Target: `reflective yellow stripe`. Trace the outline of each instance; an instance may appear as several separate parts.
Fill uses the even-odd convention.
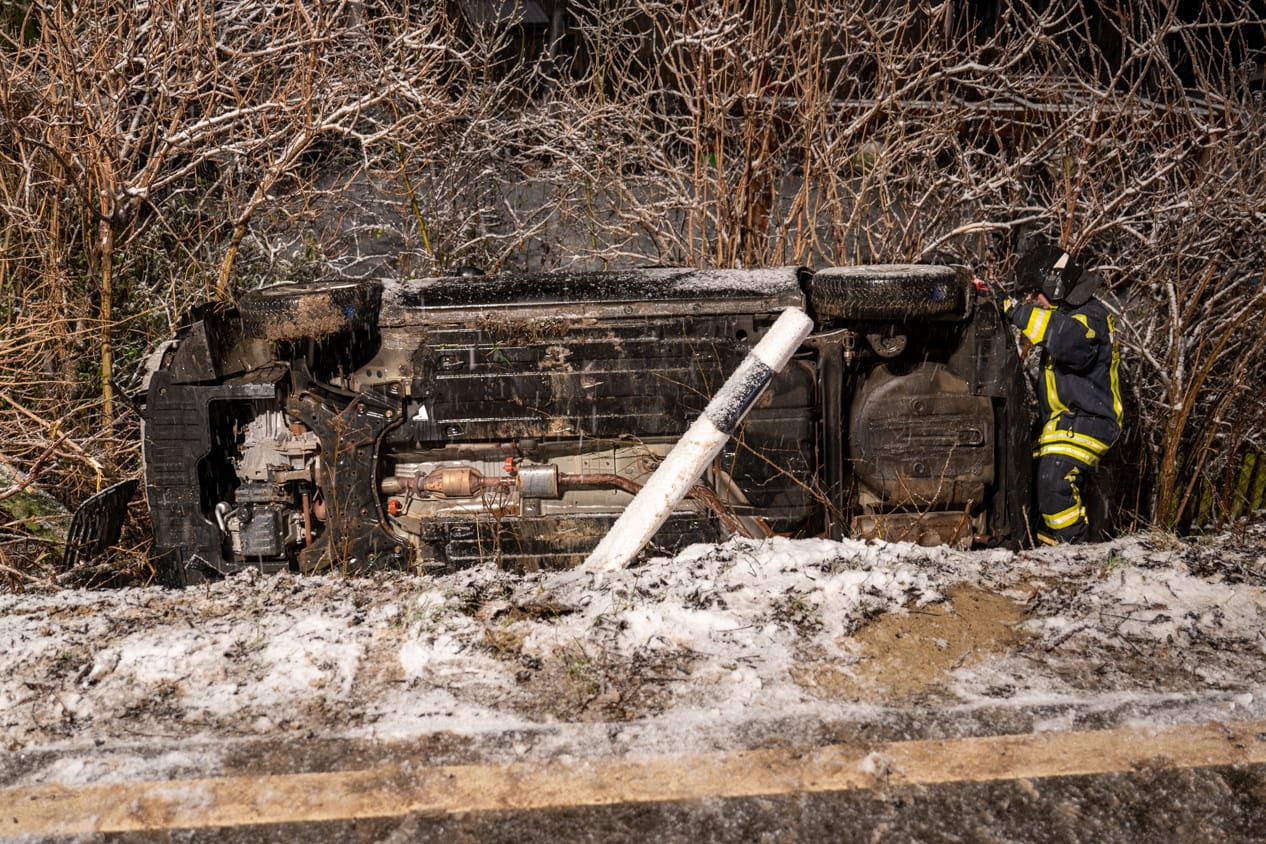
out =
[[[1084,519],[1085,513],[1084,507],[1078,504],[1058,513],[1048,515],[1044,514],[1043,519],[1047,526],[1054,530],[1061,530],[1076,524]]]
[[[1055,455],[1060,455],[1072,458],[1090,467],[1094,466],[1099,462],[1100,456],[1079,447],[1070,443],[1052,443],[1041,445],[1038,451],[1038,456]]]
[[[1118,426],[1123,425],[1124,411],[1121,394],[1119,373],[1120,355],[1119,347],[1115,343],[1115,322],[1110,314],[1106,317],[1109,331],[1109,340],[1112,344],[1112,353],[1110,367],[1110,378],[1114,409]]]
[[[1034,306],[1026,325],[1022,330],[1023,334],[1034,344],[1038,344],[1043,341],[1049,325],[1051,311]]]
[[[1050,422],[1044,429],[1039,439],[1039,445],[1058,443],[1069,443],[1080,447],[1096,455],[1101,456],[1109,449],[1110,444],[1089,435],[1056,428]]]
[[[1074,466],[1065,474],[1064,479],[1069,485],[1072,498],[1074,502],[1072,506],[1064,510],[1051,514],[1043,514],[1043,519],[1047,526],[1053,530],[1059,531],[1077,524],[1085,519],[1085,511],[1077,480],[1080,470]]]
[[[1053,362],[1048,356],[1044,372],[1047,403],[1052,411],[1053,417],[1057,417],[1059,414],[1068,410],[1067,406],[1062,403],[1058,393]]]
[[[1087,315],[1083,314],[1075,314],[1071,317],[1082,324],[1086,329],[1086,336],[1090,339],[1094,339],[1097,335],[1093,328],[1090,327]]]

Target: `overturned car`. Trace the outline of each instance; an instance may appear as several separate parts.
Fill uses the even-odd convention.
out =
[[[717,390],[786,308],[804,308],[815,328],[735,429],[732,437],[652,540],[660,550],[731,535],[851,536],[961,545],[1011,543],[1025,537],[1030,483],[1030,425],[1025,384],[1010,329],[963,269],[930,265],[876,265],[827,269],[699,270],[654,268],[616,272],[286,284],[251,291],[234,307],[203,307],[151,357],[146,375],[143,448],[157,562],[162,581],[177,586],[243,570],[444,570],[490,560],[519,571],[574,565],[585,558]]]

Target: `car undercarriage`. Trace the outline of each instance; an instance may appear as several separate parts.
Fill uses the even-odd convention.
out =
[[[144,397],[144,454],[158,570],[164,583],[182,585],[247,569],[362,572],[383,567],[437,572],[487,561],[521,571],[577,565],[591,551],[720,386],[786,308],[804,308],[815,327],[653,539],[660,551],[734,535],[850,536],[966,546],[1017,543],[1026,535],[1030,463],[1028,398],[1011,332],[962,268],[927,265],[879,265],[827,269],[698,270],[658,268],[594,273],[312,282],[263,288],[244,295],[236,307],[203,306],[149,360]]]

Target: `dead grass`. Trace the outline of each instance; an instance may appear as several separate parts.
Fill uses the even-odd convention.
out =
[[[261,284],[373,258],[372,242],[391,244],[383,271],[429,273],[463,262],[510,270],[666,264],[718,267],[909,260],[945,251],[1003,280],[1016,252],[1035,234],[1063,240],[1100,271],[1119,306],[1136,438],[1120,500],[1140,524],[1219,523],[1250,513],[1263,487],[1266,254],[1255,209],[1266,207],[1266,121],[1242,60],[1263,37],[1263,17],[1234,3],[1208,3],[1190,20],[1152,3],[1096,18],[1081,3],[1009,4],[1006,25],[954,16],[960,4],[889,4],[881,9],[826,2],[695,3],[684,17],[673,4],[571,2],[566,43],[520,49],[513,30],[475,27],[434,5],[412,16],[352,5],[299,4],[264,20],[256,3],[172,0],[143,4],[105,0],[92,15],[72,15],[60,5],[21,4],[0,20],[0,467],[0,499],[39,486],[70,509],[107,483],[139,474],[138,419],[127,398],[144,351],[169,335],[187,306]],[[14,518],[0,537],[0,584],[41,589],[53,580],[54,557],[29,520]],[[144,506],[138,503],[113,567],[144,582]]]

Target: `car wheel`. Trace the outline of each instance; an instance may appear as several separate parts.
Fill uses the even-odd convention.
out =
[[[239,306],[244,335],[249,338],[273,341],[287,341],[311,338],[317,339],[354,330],[372,330],[376,323],[381,296],[381,285],[376,282],[351,281],[347,282],[310,282],[277,285],[250,291],[242,296]]]
[[[836,318],[868,320],[907,319],[916,317],[961,316],[966,314],[971,280],[951,266],[911,264],[889,264],[828,268],[815,273],[808,282],[809,301],[819,318]]]

